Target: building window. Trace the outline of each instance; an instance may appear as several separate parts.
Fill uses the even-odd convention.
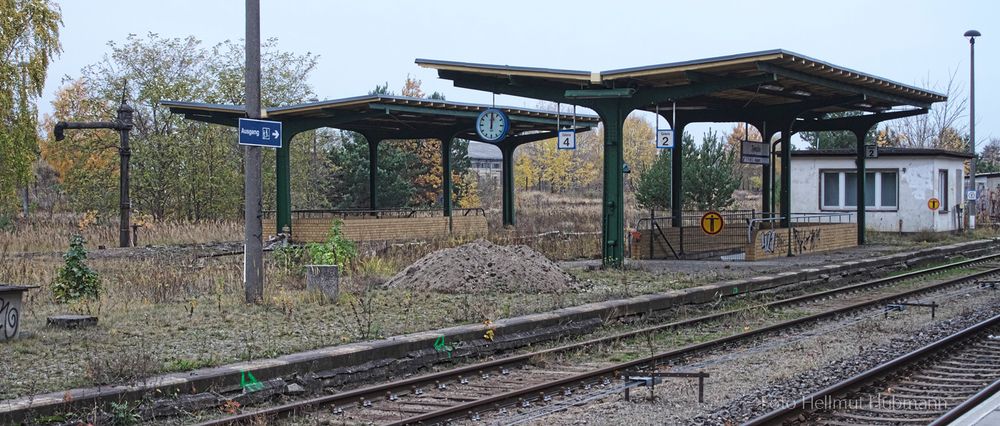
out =
[[[940,211],[945,212],[949,211],[949,201],[948,170],[941,169],[938,174],[938,180],[937,197],[940,203]]]
[[[858,197],[857,188],[857,173],[852,171],[823,171],[821,182],[821,210],[856,209]],[[898,206],[898,172],[893,170],[866,172],[864,192],[866,206],[874,210],[895,210]]]

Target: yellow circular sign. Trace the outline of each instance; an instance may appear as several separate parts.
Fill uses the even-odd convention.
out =
[[[715,211],[709,211],[704,214],[701,219],[701,228],[707,235],[715,235],[721,232],[725,225],[725,221],[720,213]]]
[[[933,197],[928,200],[927,206],[928,205],[929,210],[935,211],[939,209],[940,207],[940,201],[937,197]]]

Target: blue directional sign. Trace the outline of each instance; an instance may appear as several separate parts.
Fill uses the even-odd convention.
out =
[[[243,145],[269,147],[278,148],[282,147],[281,137],[282,131],[282,122],[273,121],[239,118],[239,144]]]

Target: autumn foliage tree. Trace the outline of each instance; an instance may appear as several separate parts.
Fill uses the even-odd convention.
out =
[[[26,187],[32,177],[32,166],[38,148],[36,132],[37,126],[37,113],[35,102],[42,93],[49,64],[53,57],[60,52],[59,33],[61,14],[58,6],[47,0],[0,0],[0,58],[0,115],[0,170],[0,215],[12,206],[16,187]]]
[[[52,120],[81,121],[106,120],[113,118],[125,87],[127,101],[135,109],[132,142],[132,193],[134,209],[157,219],[171,218],[192,220],[238,216],[242,206],[242,156],[232,128],[186,120],[159,104],[164,100],[243,104],[243,44],[228,41],[207,49],[195,37],[163,38],[153,33],[143,37],[131,35],[123,42],[109,42],[109,52],[102,60],[84,68],[80,77],[65,81],[53,104],[55,114],[46,127],[51,130]],[[87,130],[66,133],[67,140],[56,142],[51,134],[42,144],[42,157],[58,171],[71,207],[108,213],[117,209],[117,135],[104,131]],[[262,104],[269,107],[301,102],[314,96],[307,78],[317,62],[311,54],[299,55],[279,50],[275,39],[262,43]],[[301,143],[301,135],[291,143],[292,157],[305,166],[311,144]],[[264,167],[265,205],[274,205],[274,169]],[[305,174],[293,175],[293,193],[303,193]],[[274,152],[267,152],[264,165],[274,165]]]

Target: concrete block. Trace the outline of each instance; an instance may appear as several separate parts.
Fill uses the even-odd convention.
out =
[[[99,319],[95,316],[81,315],[68,315],[59,315],[47,317],[47,325],[70,329],[88,327],[97,325]]]
[[[306,286],[308,290],[317,290],[324,294],[329,300],[336,301],[339,296],[339,271],[337,265],[305,265],[306,275]]]

